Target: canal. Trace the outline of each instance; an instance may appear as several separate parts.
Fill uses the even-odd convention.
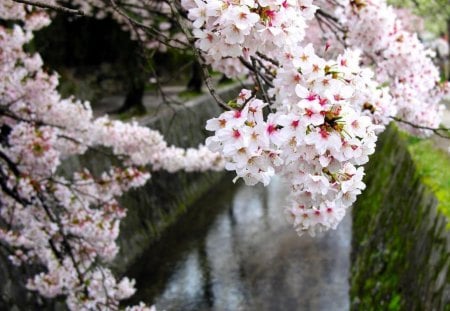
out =
[[[331,231],[314,238],[307,236],[299,237],[285,220],[283,210],[286,188],[280,181],[276,180],[266,187],[248,187],[242,184],[233,185],[228,179],[203,198],[172,228],[165,233],[158,242],[151,246],[127,274],[136,279],[138,291],[131,302],[143,301],[150,305],[155,304],[158,310],[313,310],[349,310],[349,277],[351,238],[351,217],[346,217],[336,231]]]

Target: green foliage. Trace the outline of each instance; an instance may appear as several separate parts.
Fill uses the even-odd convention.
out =
[[[412,156],[424,184],[429,187],[438,199],[438,210],[445,215],[450,220],[450,156],[442,150],[435,147],[430,140],[422,140],[411,136],[407,136],[408,148]],[[450,221],[447,225],[447,229],[450,229]]]
[[[424,18],[425,22],[426,29],[438,35],[441,33],[446,32],[446,24],[450,18],[450,4],[449,0],[387,0],[392,5],[398,7],[411,9],[415,14]]]
[[[394,294],[388,306],[388,309],[393,311],[394,310],[400,310],[400,308],[401,296],[398,294]]]

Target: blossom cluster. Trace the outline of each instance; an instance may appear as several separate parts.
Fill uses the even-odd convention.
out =
[[[385,116],[379,115],[371,117],[365,114],[364,104],[378,102],[381,108],[389,102],[389,96],[384,91],[374,92],[370,79],[370,73],[359,68],[358,63],[359,58],[357,53],[348,52],[339,57],[337,61],[327,61],[317,56],[310,46],[299,50],[287,60],[274,81],[273,92],[277,99],[273,106],[278,110],[264,117],[263,108],[269,104],[253,97],[250,91],[242,90],[236,102],[240,110],[228,111],[208,121],[206,128],[216,133],[207,139],[207,145],[211,150],[220,152],[225,158],[227,170],[232,170],[248,184],[253,185],[259,182],[267,185],[275,174],[282,176],[288,183],[291,190],[287,212],[291,217],[295,228],[300,235],[306,231],[311,234],[336,227],[345,214],[346,209],[350,206],[365,187],[362,178],[364,174],[361,165],[368,161],[368,157],[375,149],[376,133],[380,131],[387,122]]]
[[[207,122],[207,129],[214,132],[203,147],[185,149],[168,145],[159,132],[132,122],[126,123],[105,117],[94,119],[89,103],[70,98],[62,98],[57,91],[58,75],[45,72],[40,55],[26,53],[23,47],[32,40],[32,32],[50,23],[48,16],[39,10],[7,0],[0,2],[0,19],[19,22],[0,23],[0,204],[0,241],[12,250],[10,258],[14,264],[37,263],[46,269],[31,278],[26,286],[46,297],[65,296],[71,310],[117,309],[120,301],[134,294],[134,281],[124,278],[118,281],[106,266],[116,255],[120,221],[125,217],[127,211],[118,204],[117,198],[128,190],[145,184],[152,170],[180,171],[232,170],[249,185],[259,183],[268,184],[274,175],[282,176],[291,190],[285,212],[297,232],[314,234],[338,226],[348,208],[365,187],[363,166],[374,151],[377,136],[394,116],[423,127],[438,127],[441,110],[439,103],[449,86],[438,84],[439,75],[430,58],[430,54],[416,36],[404,30],[393,9],[382,0],[340,0],[323,2],[308,0],[183,0],[182,4],[191,23],[196,46],[208,64],[229,76],[252,74],[256,80],[263,79],[265,84],[258,83],[265,100],[257,98],[255,92],[243,89],[230,110]],[[102,18],[109,14],[136,38],[143,36],[147,48],[158,48],[161,41],[171,44],[187,42],[185,38],[176,39],[166,18],[174,7],[160,1],[125,0],[119,9],[102,0],[57,1],[81,9],[89,15]],[[84,168],[66,175],[59,173],[60,164],[67,158],[97,147],[109,149],[122,163],[96,175]],[[335,15],[328,27],[332,32],[319,37],[313,35],[322,31],[323,21],[312,22],[318,5]],[[127,310],[149,310],[142,303]],[[407,127],[417,134],[427,134],[422,129]],[[338,49],[339,37],[349,49]],[[333,41],[320,46],[322,38]],[[332,31],[343,31],[346,35],[342,37]],[[304,40],[314,40],[315,48]],[[131,22],[125,12],[137,19]]]
[[[305,37],[306,21],[313,19],[317,7],[309,0],[253,0],[229,1],[215,0],[211,1],[193,0],[182,1],[184,8],[188,10],[188,17],[192,22],[193,34],[197,40],[196,45],[205,55],[207,61],[212,64],[214,68],[223,68],[223,61],[230,62],[229,58],[249,57],[254,55],[258,52],[271,56],[297,45]],[[242,74],[243,70],[226,71],[229,75]]]
[[[7,20],[11,20],[20,21],[24,23],[24,28],[28,31],[33,31],[41,29],[41,28],[49,25],[51,21],[48,15],[41,11],[35,11],[31,14],[28,13],[26,6],[15,3],[11,0],[5,0],[0,3],[0,19]]]
[[[57,91],[58,75],[45,72],[40,55],[26,53],[23,47],[33,39],[32,31],[46,25],[51,20],[42,11],[7,1],[0,4],[1,20],[21,21],[22,27],[14,23],[0,24],[0,238],[0,242],[11,250],[10,260],[17,265],[32,263],[44,267],[43,271],[28,279],[27,288],[49,298],[64,295],[69,308],[73,310],[104,310],[117,309],[120,301],[129,297],[135,292],[134,282],[125,277],[118,281],[105,265],[116,257],[118,250],[116,240],[119,234],[120,221],[126,216],[126,210],[119,205],[117,198],[130,189],[141,186],[151,177],[148,170],[189,171],[219,170],[224,166],[221,157],[204,147],[184,149],[168,145],[159,132],[135,123],[126,123],[105,117],[94,119],[89,103],[70,98],[62,98]],[[95,175],[85,168],[63,175],[60,169],[62,161],[74,155],[80,155],[93,148],[108,148],[116,158],[122,160],[120,165]],[[138,305],[129,310],[149,310],[145,305]]]
[[[349,1],[343,0],[338,2],[342,5],[336,11],[336,15],[348,30],[347,41],[351,46],[358,47],[363,51],[367,58],[367,62],[373,62],[376,67],[376,79],[381,84],[389,84],[391,94],[393,98],[392,104],[397,107],[397,117],[417,125],[434,128],[438,127],[444,107],[439,104],[443,97],[448,91],[448,85],[439,84],[440,77],[438,70],[431,60],[432,51],[426,49],[416,35],[405,30],[401,22],[397,17],[393,8],[387,5],[384,0],[360,1]],[[406,130],[418,135],[430,135],[432,132],[401,124]]]
[[[252,31],[262,19],[248,17],[259,10],[247,10],[243,2],[221,5],[220,13],[236,4],[242,12],[230,17],[236,24],[245,23],[239,30],[231,33],[222,17],[218,23],[216,1],[199,2],[195,8],[188,7],[199,49],[220,58],[230,59],[258,55],[261,68],[253,67],[255,77],[270,74],[267,102],[253,98],[248,91],[243,91],[235,104],[239,110],[225,113],[207,122],[207,129],[216,132],[207,141],[208,147],[225,155],[226,169],[233,170],[250,185],[260,182],[266,185],[274,174],[282,175],[287,181],[291,190],[287,212],[299,234],[307,230],[310,234],[336,227],[349,207],[364,187],[362,166],[374,150],[376,137],[395,116],[420,127],[407,127],[414,134],[430,134],[419,128],[438,127],[442,108],[439,103],[449,86],[438,84],[438,72],[426,50],[416,36],[404,31],[393,10],[382,1],[342,1],[327,4],[323,7],[334,9],[337,17],[329,27],[335,31],[344,30],[343,43],[358,50],[346,50],[334,60],[330,57],[340,49],[327,54],[330,46],[339,43],[339,35],[334,33],[336,41],[326,44],[321,55],[328,55],[329,61],[318,56],[313,46],[299,40],[288,41],[281,48],[274,45],[266,50],[264,34]],[[226,54],[230,49],[217,53],[213,50],[218,45],[223,49],[227,44],[235,47],[236,53]],[[267,106],[271,112],[264,119],[262,109]],[[374,66],[374,70],[360,67],[360,63]]]

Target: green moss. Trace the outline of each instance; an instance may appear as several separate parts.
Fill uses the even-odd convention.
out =
[[[400,310],[400,306],[401,296],[398,294],[394,294],[388,306],[388,309],[391,310]]]
[[[450,284],[449,255],[445,227],[445,217],[435,212],[437,203],[436,196],[441,200],[441,204],[448,204],[448,199],[441,198],[449,193],[448,180],[448,156],[439,151],[435,154],[429,143],[400,134],[394,126],[390,126],[380,138],[376,152],[372,157],[366,168],[365,182],[367,187],[353,207],[353,226],[351,288],[351,310],[442,310],[449,300],[444,293],[445,284]],[[415,158],[420,149],[421,163]],[[425,182],[427,178],[434,183]]]
[[[117,117],[120,120],[124,121],[129,120],[135,117],[143,116],[147,114],[146,108],[142,106],[135,106],[124,112],[119,114]]]
[[[189,90],[183,90],[185,91],[181,91],[178,95],[179,98],[186,101],[197,97],[203,94],[202,92],[198,92]]]
[[[425,140],[410,136],[406,134],[402,133],[402,136],[406,138],[408,145],[408,149],[410,152],[423,182],[434,194],[438,200],[438,210],[450,220],[450,156],[440,149],[436,148],[430,140]],[[447,229],[450,229],[450,221],[447,224]]]

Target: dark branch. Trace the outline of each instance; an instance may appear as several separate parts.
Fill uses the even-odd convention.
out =
[[[33,0],[12,0],[15,2],[42,8],[56,10],[64,13],[77,15],[84,16],[85,14],[83,11],[79,10],[51,4],[45,2]]]
[[[256,69],[254,71],[256,80],[259,90],[261,90],[262,93],[265,101],[270,105],[271,105],[271,101],[267,93],[263,84],[260,79],[260,75],[262,77],[257,69],[256,63],[256,59],[253,57],[251,57],[252,62],[252,66]]]
[[[135,26],[139,27],[145,30],[150,32],[152,37],[160,43],[172,48],[177,49],[171,42],[175,42],[183,46],[188,46],[188,44],[184,42],[177,39],[170,38],[155,28],[150,26],[148,26],[131,17],[125,12],[120,8],[114,0],[110,0],[111,5],[116,12],[123,17],[131,24],[132,28]]]
[[[326,12],[321,9],[318,9],[316,12],[317,15],[320,15],[335,22],[336,23],[338,23],[339,22],[338,18],[337,18]]]
[[[179,12],[180,12],[176,6],[173,0],[167,2],[168,3],[182,31],[185,35],[192,46],[192,50],[202,69],[202,72],[205,84],[209,91],[209,92],[219,106],[225,110],[233,110],[217,93],[212,83],[211,77],[209,73],[209,69],[207,64],[204,61],[200,53],[194,45],[195,40],[192,36],[185,21]]]
[[[256,52],[256,56],[257,55],[261,58],[271,63],[276,66],[280,66],[279,62],[269,57],[262,53],[258,52]]]
[[[433,132],[436,135],[443,138],[450,139],[450,128],[441,127],[439,128],[434,128],[425,126],[421,126],[413,123],[394,116],[389,117],[395,121],[406,124],[414,128],[426,130]]]

